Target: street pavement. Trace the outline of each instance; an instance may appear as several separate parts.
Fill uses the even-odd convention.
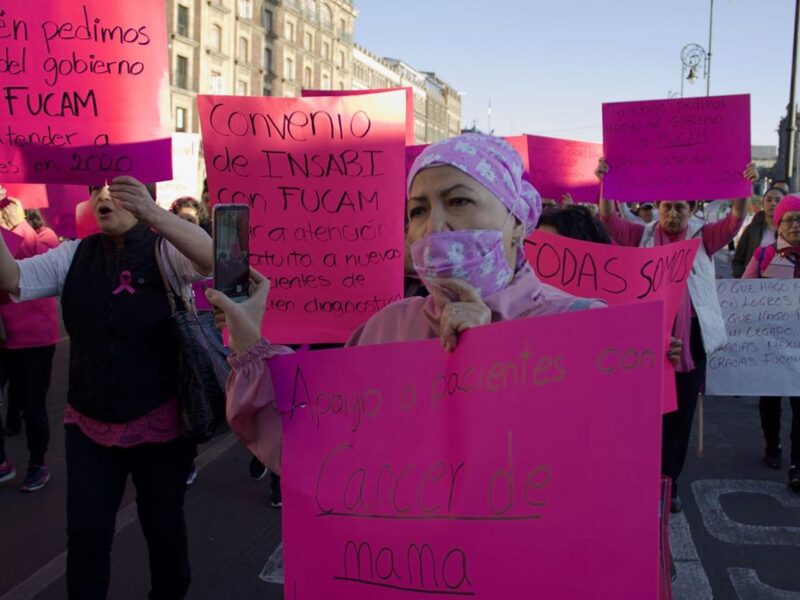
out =
[[[756,398],[705,398],[703,458],[697,457],[697,435],[693,439],[688,462],[679,486],[685,512],[672,516],[670,537],[678,575],[674,588],[676,600],[800,600],[800,497],[785,486],[786,470],[772,471],[761,465],[762,445]],[[201,475],[187,493],[186,506],[193,580],[189,598],[200,600],[270,600],[283,598],[281,581],[280,511],[269,507],[269,480],[251,481],[247,470],[249,455],[228,432],[201,448],[197,463]],[[0,485],[0,511],[3,542],[0,546],[0,600],[65,599],[65,544],[64,521],[65,475],[62,420],[66,387],[67,343],[58,347],[49,402],[53,438],[48,459],[53,479],[44,490],[26,496],[17,491],[18,480]],[[134,498],[130,489],[119,512],[112,562],[111,600],[146,599],[149,586],[146,548],[136,516]],[[7,439],[7,450],[20,471],[26,462],[24,435]],[[783,444],[787,454],[790,410],[785,400]]]

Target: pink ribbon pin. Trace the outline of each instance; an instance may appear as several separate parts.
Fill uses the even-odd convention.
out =
[[[121,272],[119,278],[120,284],[117,288],[113,290],[112,294],[117,295],[124,291],[126,291],[131,294],[135,294],[135,289],[130,285],[132,277],[130,271],[126,270]]]

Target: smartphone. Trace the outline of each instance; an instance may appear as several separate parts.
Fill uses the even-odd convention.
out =
[[[240,302],[248,297],[249,285],[249,207],[245,205],[227,205],[216,205],[213,210],[213,243],[214,259],[213,276],[214,288],[222,292],[235,301]]]

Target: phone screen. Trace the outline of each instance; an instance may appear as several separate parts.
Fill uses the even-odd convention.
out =
[[[224,293],[232,299],[240,301],[248,297],[249,277],[249,207],[239,205],[218,205],[214,207],[213,218],[214,276],[214,288]]]

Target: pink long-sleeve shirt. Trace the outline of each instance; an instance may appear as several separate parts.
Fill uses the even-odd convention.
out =
[[[289,347],[274,345],[263,339],[246,351],[229,359],[232,369],[227,386],[227,417],[231,427],[248,449],[273,471],[279,474],[282,439],[282,421],[276,405],[275,394],[267,361],[275,356],[293,352]],[[520,269],[509,286],[484,300],[491,310],[491,322],[554,314],[576,310],[605,307],[603,302],[578,298],[540,282],[529,265]],[[414,297],[393,303],[374,316],[352,334],[346,345],[353,346],[431,339],[439,337],[440,312],[430,295],[426,298]]]
[[[44,298],[21,304],[13,303],[6,293],[0,300],[0,314],[6,331],[7,341],[0,344],[0,348],[15,349],[42,347],[56,344],[60,338],[59,321],[56,300],[52,298]],[[59,245],[59,239],[52,229],[43,227],[37,232],[24,220],[11,231],[22,237],[22,243],[15,255],[15,259],[23,259],[42,254]]]

